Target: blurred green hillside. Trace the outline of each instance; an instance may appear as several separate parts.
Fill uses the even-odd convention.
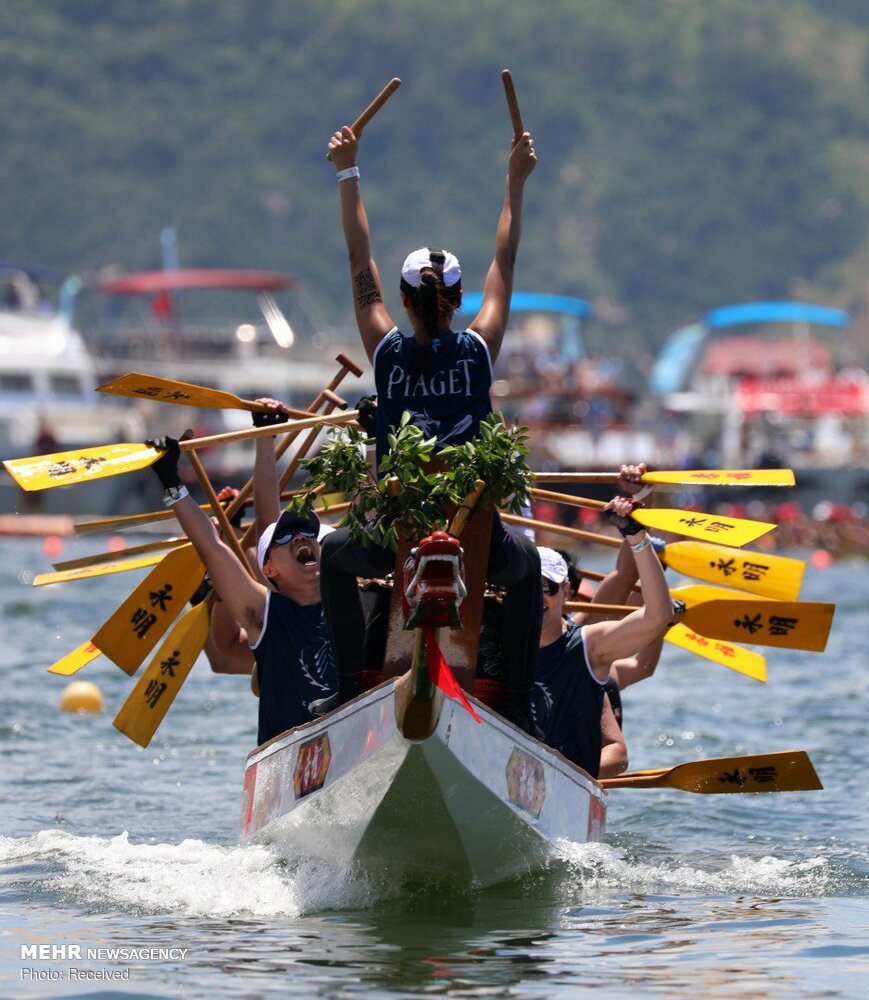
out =
[[[536,4],[507,0],[419,5],[390,0],[338,0],[334,2],[175,0],[5,0],[0,7],[0,54],[4,78],[0,134],[0,259],[27,260],[77,270],[160,267],[159,230],[176,226],[182,266],[269,267],[297,273],[326,322],[351,322],[351,311],[334,171],[323,155],[331,131],[354,118],[392,75],[404,85],[364,135],[360,163],[377,258],[388,280],[409,248],[426,243],[453,247],[463,259],[467,289],[478,288],[489,262],[511,131],[499,75],[505,65],[512,69],[526,124],[534,130],[540,163],[527,188],[526,220],[517,287],[589,297],[599,309],[598,335],[655,347],[672,328],[715,306],[763,298],[803,297],[853,310],[858,334],[869,326],[869,162],[868,5],[862,0],[715,0],[548,0]]]

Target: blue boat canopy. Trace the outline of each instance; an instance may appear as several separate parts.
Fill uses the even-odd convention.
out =
[[[700,323],[681,328],[669,336],[654,362],[650,376],[650,387],[653,393],[660,396],[684,389],[708,339],[717,331],[731,326],[768,323],[804,323],[843,329],[849,325],[849,315],[844,311],[829,307],[787,301],[745,303],[717,308],[706,313]]]
[[[703,318],[702,322],[709,330],[735,325],[780,322],[798,322],[828,326],[838,328],[847,328],[849,321],[848,313],[838,309],[795,302],[757,302],[722,307],[708,312]]]
[[[553,313],[560,317],[560,332],[558,336],[558,354],[562,363],[569,366],[585,358],[587,353],[581,329],[582,325],[581,321],[590,317],[594,311],[591,304],[585,300],[561,295],[526,292],[513,292],[511,299],[511,312]],[[478,292],[463,293],[460,314],[472,316],[478,312],[482,303],[482,293]]]
[[[592,305],[588,301],[573,297],[550,294],[526,292],[513,292],[511,299],[511,311],[522,312],[551,312],[583,318],[589,318],[593,312]],[[462,306],[459,311],[465,314],[474,314],[479,311],[482,303],[482,292],[469,292],[463,294]]]

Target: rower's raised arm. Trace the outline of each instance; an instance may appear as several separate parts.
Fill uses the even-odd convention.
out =
[[[584,628],[584,639],[591,669],[600,680],[606,680],[614,661],[634,654],[660,636],[674,617],[674,611],[663,569],[650,539],[640,524],[629,516],[636,502],[626,497],[615,497],[604,510],[628,540],[638,571],[644,602],[643,606],[620,621],[596,622]]]
[[[361,194],[359,169],[357,165],[358,140],[349,126],[334,133],[329,143],[329,155],[336,168],[341,203],[342,225],[348,251],[355,316],[364,348],[370,362],[378,344],[395,325],[387,313],[383,300],[382,287],[378,270],[372,256],[369,225]]]
[[[536,165],[537,159],[530,131],[526,132],[513,141],[508,164],[505,198],[497,227],[494,257],[485,280],[481,309],[469,327],[486,341],[493,364],[499,354],[509,316],[515,266],[521,234],[522,208],[525,182]]]
[[[182,485],[178,469],[180,454],[179,443],[176,439],[168,437],[151,444],[166,451],[151,467],[165,488],[165,503],[171,507],[178,521],[203,562],[214,587],[235,619],[245,630],[250,640],[255,641],[263,626],[266,588],[253,580],[234,552],[219,536],[216,527]]]

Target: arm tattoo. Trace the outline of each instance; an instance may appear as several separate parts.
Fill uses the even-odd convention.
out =
[[[356,303],[359,308],[365,308],[382,301],[382,297],[371,268],[366,268],[353,276],[353,281]]]

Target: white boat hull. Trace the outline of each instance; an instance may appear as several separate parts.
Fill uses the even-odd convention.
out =
[[[399,732],[395,711],[397,681],[390,681],[358,698],[329,717],[306,724],[253,751],[247,762],[241,840],[272,843],[337,864],[358,864],[399,877],[438,876],[464,885],[485,886],[542,866],[555,853],[557,842],[601,840],[605,829],[606,792],[585,773],[478,702],[473,702],[484,723],[478,725],[461,705],[446,698],[433,734],[423,741],[408,740]]]

